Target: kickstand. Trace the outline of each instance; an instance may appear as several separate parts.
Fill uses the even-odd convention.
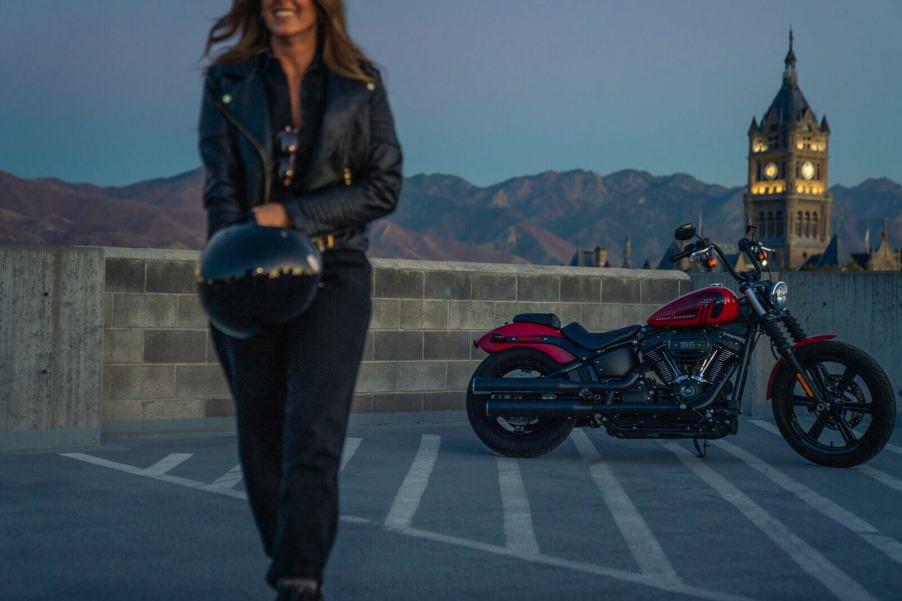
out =
[[[699,458],[704,458],[706,455],[708,444],[706,439],[702,439],[702,445],[700,446],[697,438],[693,438],[693,443]]]

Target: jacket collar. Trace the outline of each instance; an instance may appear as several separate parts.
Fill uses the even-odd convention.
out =
[[[263,70],[268,60],[276,60],[269,48],[245,61],[219,66],[218,74],[232,82],[223,82],[222,88],[224,96],[219,106],[241,125],[253,143],[264,150],[268,161],[272,163],[273,151],[270,133],[270,119],[263,78]],[[325,161],[339,150],[356,114],[355,105],[366,100],[368,92],[365,84],[342,76],[328,69],[322,56],[322,45],[319,45],[312,67],[323,69],[325,73],[325,106],[319,141],[310,165],[311,170],[321,169]]]

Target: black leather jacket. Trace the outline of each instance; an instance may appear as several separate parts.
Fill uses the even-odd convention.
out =
[[[366,250],[368,246],[367,227],[369,222],[390,213],[395,209],[402,185],[402,156],[385,90],[377,69],[367,66],[377,83],[370,84],[346,78],[327,69],[325,88],[325,106],[319,138],[309,162],[309,176],[305,178],[305,194],[291,196],[283,203],[295,227],[309,236],[334,235],[336,247]],[[274,159],[262,70],[263,54],[244,62],[212,66],[207,72],[199,121],[199,150],[205,170],[203,200],[207,215],[207,239],[223,226],[246,218],[251,207],[270,202]]]

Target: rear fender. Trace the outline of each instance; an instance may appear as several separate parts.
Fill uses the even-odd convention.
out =
[[[488,353],[494,353],[513,348],[521,347],[534,349],[544,353],[560,364],[566,364],[574,361],[578,358],[565,347],[570,347],[569,343],[561,334],[559,330],[545,325],[526,322],[516,322],[503,325],[490,331],[474,342],[475,347],[480,348]],[[508,340],[497,340],[503,338]]]
[[[791,349],[793,352],[802,347],[816,343],[836,338],[836,335],[832,334],[825,334],[806,338],[796,343]],[[781,357],[772,370],[769,377],[767,389],[767,399],[772,399],[773,393],[773,386],[775,381],[776,375],[781,367],[786,363],[785,359]]]

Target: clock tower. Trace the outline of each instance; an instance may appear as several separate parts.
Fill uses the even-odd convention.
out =
[[[799,87],[796,70],[796,58],[793,47],[793,34],[790,29],[788,52],[786,56],[782,86],[759,124],[754,117],[749,129],[748,188],[744,198],[746,218],[756,225],[758,237],[766,245],[777,251],[772,263],[776,269],[798,269],[813,255],[821,254],[831,237],[832,196],[828,191],[828,157],[830,129],[825,115],[819,122]]]

